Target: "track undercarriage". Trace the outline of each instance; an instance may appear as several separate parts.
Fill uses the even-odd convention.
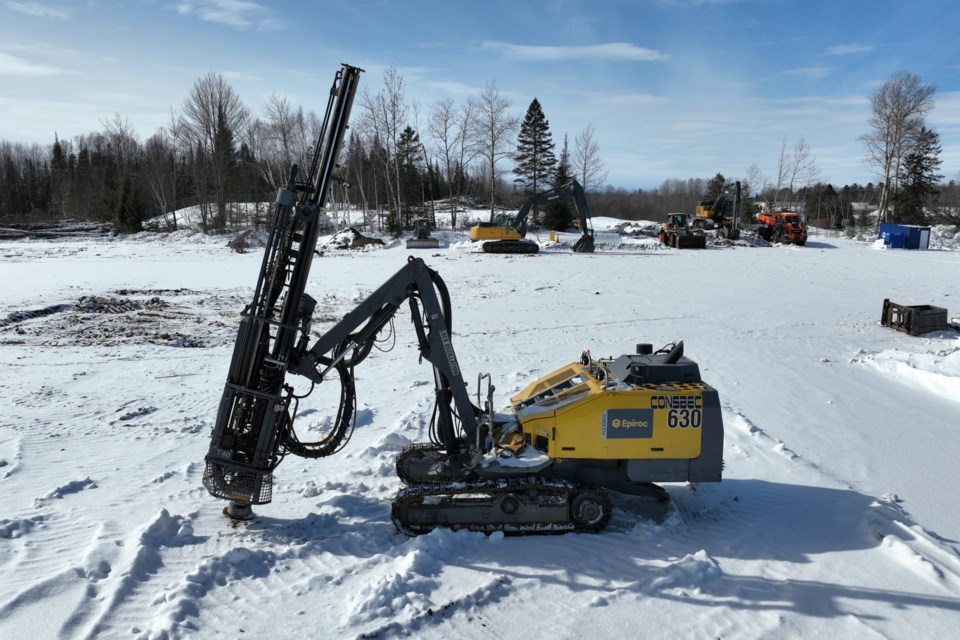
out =
[[[443,451],[431,445],[413,445],[399,454],[397,466],[401,479],[409,485],[401,490],[393,501],[391,517],[398,530],[408,535],[424,534],[438,527],[456,530],[462,529],[491,533],[499,531],[509,534],[542,534],[572,532],[597,532],[606,527],[612,512],[612,506],[605,492],[598,487],[532,476],[493,480],[436,481],[453,476],[456,465],[445,463]],[[410,477],[409,472],[426,472],[424,476]]]
[[[497,240],[486,242],[482,245],[483,252],[494,254],[534,254],[539,252],[539,244],[528,240]]]

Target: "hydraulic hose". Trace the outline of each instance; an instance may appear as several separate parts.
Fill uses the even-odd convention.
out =
[[[315,442],[300,442],[291,428],[288,432],[285,444],[288,452],[303,458],[320,458],[335,454],[343,448],[348,442],[353,430],[356,401],[356,393],[354,377],[352,368],[341,360],[333,366],[339,376],[341,387],[341,393],[337,416],[332,429],[323,439]],[[329,365],[334,360],[323,358],[317,363]]]

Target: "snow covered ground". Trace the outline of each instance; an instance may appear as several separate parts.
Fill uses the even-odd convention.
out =
[[[711,246],[702,251],[663,250],[643,236],[601,242],[595,255],[571,254],[572,233],[532,257],[478,254],[461,233],[441,232],[441,248],[417,253],[442,275],[453,293],[454,347],[468,379],[490,372],[501,405],[529,381],[577,358],[585,348],[598,357],[632,351],[636,342],[666,343],[682,338],[707,381],[719,390],[725,425],[725,478],[720,484],[667,485],[672,504],[664,522],[645,520],[635,499],[616,494],[613,520],[603,534],[519,538],[445,531],[408,539],[390,523],[395,454],[407,443],[425,440],[433,400],[430,369],[417,363],[413,331],[398,319],[396,348],[372,355],[357,371],[359,418],[352,442],[337,456],[316,461],[287,458],[276,472],[274,498],[249,525],[232,526],[200,480],[240,311],[253,292],[262,252],[231,253],[220,239],[186,232],[97,240],[0,242],[0,540],[0,638],[728,638],[952,638],[960,627],[960,437],[960,336],[950,330],[913,337],[879,326],[882,301],[942,306],[960,316],[960,257],[952,231],[942,230],[932,251],[877,250],[871,243],[818,234],[804,247]],[[410,254],[399,240],[359,252],[329,249],[314,261],[310,292],[320,301],[315,327],[328,326],[396,271]],[[329,424],[332,390],[319,389],[302,410],[298,427]]]

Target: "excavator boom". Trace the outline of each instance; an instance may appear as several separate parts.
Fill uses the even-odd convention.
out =
[[[692,224],[700,228],[717,228],[718,237],[736,241],[740,236],[740,221],[742,201],[742,191],[740,181],[727,183],[715,200],[704,200],[698,204]]]
[[[592,253],[595,247],[593,230],[590,221],[591,217],[583,188],[576,179],[571,179],[549,190],[536,194],[523,203],[515,216],[507,217],[500,223],[482,223],[470,229],[471,240],[484,241],[483,251],[487,253],[531,254],[539,252],[539,247],[536,243],[525,240],[528,216],[534,207],[563,198],[570,198],[574,201],[577,225],[582,234],[572,248],[576,253]]]

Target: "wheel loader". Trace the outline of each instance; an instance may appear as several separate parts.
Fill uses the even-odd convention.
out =
[[[424,217],[416,217],[412,222],[412,237],[406,240],[406,247],[411,249],[415,248],[420,249],[424,248],[429,249],[439,247],[439,239],[431,235],[430,222],[428,218]]]
[[[693,228],[690,223],[690,216],[685,213],[674,212],[667,214],[667,221],[662,224],[659,236],[660,244],[679,249],[702,249],[706,247],[706,237],[703,231]]]
[[[243,311],[206,458],[202,483],[212,496],[229,501],[223,512],[234,519],[252,518],[252,506],[272,502],[274,472],[287,454],[318,459],[337,454],[351,440],[358,391],[353,370],[367,359],[380,333],[392,329],[397,312],[408,307],[420,357],[432,366],[436,398],[428,441],[408,446],[397,455],[396,472],[403,484],[390,509],[397,530],[414,536],[439,527],[522,534],[602,531],[614,509],[607,491],[637,494],[661,503],[668,495],[656,482],[717,482],[722,474],[723,427],[718,392],[701,379],[698,365],[684,355],[682,341],[654,352],[650,344],[638,344],[633,353],[598,359],[587,353],[531,383],[511,398],[505,410],[496,410],[491,377],[478,374],[474,403],[453,346],[452,301],[441,275],[413,256],[392,276],[316,340],[311,328],[317,302],[305,290],[318,233],[318,223],[357,87],[360,70],[345,64],[336,77],[309,179],[299,183],[295,164],[286,185],[278,190],[274,215],[253,300]],[[330,429],[313,441],[303,441],[294,428],[299,402],[319,384],[340,385],[339,406],[330,407]],[[293,388],[299,378],[307,388]]]

